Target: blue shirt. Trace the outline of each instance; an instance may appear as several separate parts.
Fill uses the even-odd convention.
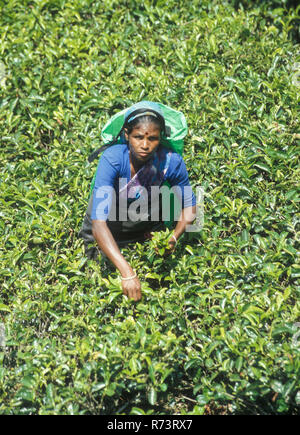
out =
[[[130,169],[129,150],[127,144],[118,144],[110,147],[104,151],[100,158],[97,169],[93,194],[93,203],[91,217],[92,220],[107,220],[111,210],[114,197],[118,203],[118,193],[120,189],[120,178],[125,184],[130,182],[130,177],[131,173]],[[190,185],[188,175],[185,164],[182,157],[177,153],[164,147],[163,148],[166,152],[166,161],[163,162],[165,169],[162,182],[167,181],[174,190],[181,194],[182,204],[182,208],[184,208],[196,205],[196,199]],[[105,207],[99,207],[105,200]]]

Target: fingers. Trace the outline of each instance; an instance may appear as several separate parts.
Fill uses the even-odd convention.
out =
[[[171,243],[169,244],[169,248],[166,249],[163,255],[164,257],[168,255],[169,255],[175,251],[175,244]],[[156,254],[161,255],[158,248],[157,247],[153,248],[155,249]]]
[[[171,252],[175,251],[176,242],[175,244],[173,241],[169,241],[169,250],[168,248],[169,253],[173,253]]]
[[[140,300],[142,296],[140,291],[136,290],[132,292],[128,292],[128,297],[132,299],[136,302]]]
[[[138,301],[142,298],[141,289],[141,287],[139,279],[137,277],[133,279],[122,283],[123,293],[124,294],[130,298],[137,302]]]

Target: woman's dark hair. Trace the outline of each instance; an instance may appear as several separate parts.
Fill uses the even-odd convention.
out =
[[[160,120],[154,116],[150,115],[143,115],[133,119],[133,120],[128,123],[127,128],[127,133],[130,134],[133,130],[133,129],[138,127],[140,125],[146,123],[152,123],[154,124],[162,131],[164,127],[163,126]]]

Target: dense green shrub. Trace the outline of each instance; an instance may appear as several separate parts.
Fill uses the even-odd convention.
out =
[[[299,170],[299,49],[290,26],[299,10],[285,8],[277,12],[258,4],[248,8],[221,1],[152,1],[26,0],[22,1],[0,1],[0,138],[1,184],[0,201],[1,267],[0,322],[6,331],[0,342],[0,414],[7,414],[210,413],[299,413],[300,394],[298,250]],[[97,163],[88,166],[87,157],[98,145],[101,126],[114,112],[145,98],[171,105],[185,113],[190,129],[185,148],[185,159],[193,186],[203,186],[205,193],[205,223],[200,233],[186,235],[179,243],[176,252],[166,259],[156,255],[154,241],[122,250],[143,279],[143,300],[135,305],[122,296],[117,273],[106,265],[85,260],[81,241],[77,237],[87,204],[89,186]]]

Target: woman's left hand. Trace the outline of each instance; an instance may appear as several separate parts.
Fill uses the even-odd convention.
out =
[[[167,249],[166,248],[163,254],[162,254],[164,257],[169,255],[175,251],[176,242],[172,240],[172,239],[168,241],[168,243],[169,245]],[[153,248],[155,249],[156,254],[161,255],[158,247]]]
[[[175,250],[176,246],[176,242],[172,239],[171,239],[168,241],[169,247],[166,252],[167,255],[173,253]]]
[[[175,251],[176,243],[174,240],[170,239],[168,242],[169,246],[165,251],[163,255],[165,257],[171,254]],[[158,250],[155,252],[159,253]]]

